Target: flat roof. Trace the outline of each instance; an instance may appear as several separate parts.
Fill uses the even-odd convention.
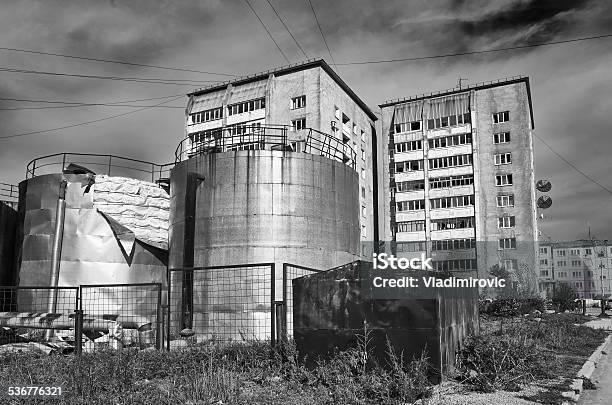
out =
[[[289,65],[253,74],[217,84],[214,84],[208,87],[204,87],[187,94],[189,96],[197,96],[226,89],[230,84],[234,86],[241,85],[258,81],[265,79],[271,74],[280,76],[289,74],[318,67],[322,68],[349,96],[368,116],[373,121],[377,121],[377,117],[371,110],[363,100],[359,98],[356,94],[323,59],[314,59],[309,61]]]
[[[591,240],[585,239],[584,240],[564,241],[540,241],[539,244],[541,246],[550,246],[557,249],[560,248],[591,248],[594,246],[605,246],[612,245],[608,240],[602,240],[596,239]]]
[[[417,101],[445,96],[455,94],[467,92],[473,90],[482,90],[507,85],[521,83],[525,83],[527,90],[530,113],[531,125],[532,129],[535,129],[533,113],[531,92],[528,76],[514,76],[512,77],[499,79],[487,82],[483,82],[477,83],[463,87],[459,87],[420,94],[398,99],[388,100],[378,106],[381,108],[389,107],[398,104]]]

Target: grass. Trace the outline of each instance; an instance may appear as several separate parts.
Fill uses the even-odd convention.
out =
[[[535,316],[504,318],[487,317],[481,319],[481,335],[469,337],[459,355],[458,368],[460,380],[471,385],[475,391],[492,392],[497,390],[516,391],[526,384],[536,381],[553,381],[558,379],[574,378],[579,369],[589,356],[603,341],[608,333],[580,325],[591,318],[575,314],[542,314]],[[561,388],[554,386],[542,395],[554,397],[559,395]]]
[[[44,356],[22,353],[7,355],[0,358],[0,377],[6,386],[63,386],[62,398],[39,399],[40,403],[85,404],[109,403],[114,404],[319,404],[371,404],[376,403],[397,404],[411,402],[428,394],[429,386],[426,375],[427,361],[423,358],[403,364],[403,360],[390,353],[391,361],[397,366],[386,370],[368,362],[368,356],[357,349],[339,353],[328,361],[320,362],[312,370],[299,365],[294,347],[288,344],[281,349],[273,349],[265,342],[254,342],[249,344],[221,345],[203,345],[185,350],[168,352],[124,350],[116,351],[103,351],[75,356]],[[11,403],[15,398],[8,397],[6,392],[0,392],[0,403]]]

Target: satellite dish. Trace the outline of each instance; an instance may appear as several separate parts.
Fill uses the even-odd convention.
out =
[[[537,203],[538,208],[545,209],[550,208],[552,204],[552,199],[551,197],[547,195],[543,195],[538,198]]]
[[[548,192],[551,190],[552,186],[551,182],[547,180],[538,180],[536,183],[536,189],[539,191],[544,192]]]

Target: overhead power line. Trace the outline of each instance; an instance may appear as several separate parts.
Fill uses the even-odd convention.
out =
[[[266,0],[267,2],[274,12],[293,40],[306,59],[310,58],[308,56],[297,40],[287,26],[284,21],[279,14],[272,4],[270,0]]]
[[[360,65],[390,63],[414,61],[462,56],[507,51],[546,46],[569,43],[612,37],[612,34],[605,34],[594,36],[577,38],[565,40],[546,42],[534,44],[522,45],[484,50],[470,51],[454,53],[406,58],[391,59],[383,60],[375,60],[352,62],[339,63],[338,66]]]
[[[333,65],[336,66],[338,65],[335,62],[330,49],[328,45],[324,34],[320,24],[318,18],[311,0],[308,0],[316,22],[320,33],[322,37],[330,57]]]
[[[9,68],[4,68],[0,67],[0,72],[45,75],[67,77],[108,80],[123,81],[142,83],[161,84],[176,85],[189,86],[191,87],[200,85],[204,83],[215,83],[219,81],[215,80],[198,80],[176,79],[144,78],[94,75],[73,74],[54,72],[40,71],[23,69]]]
[[[126,104],[129,103],[172,98],[173,97],[179,97],[183,96],[182,93],[168,96],[119,101],[102,103],[62,101],[54,100],[37,100],[27,99],[5,98],[0,97],[0,101],[11,101],[32,103],[61,104],[59,105],[33,107],[20,107],[0,108],[0,111],[31,110],[53,109],[70,108],[74,108],[90,106],[100,106],[123,107],[137,108],[146,107],[168,108],[179,109],[184,109],[184,107],[178,106],[154,105],[140,105]]]
[[[140,112],[148,109],[154,107],[168,103],[176,100],[183,96],[182,94],[181,96],[170,99],[153,106],[140,108],[136,110],[110,116],[94,120],[78,123],[68,125],[49,129],[28,132],[15,134],[4,136],[0,136],[0,139],[6,139],[20,137],[37,134],[50,132],[82,126],[113,119]]]
[[[279,51],[287,62],[287,63],[291,63],[290,61],[282,50],[279,45],[273,37],[271,33],[268,29],[267,27],[257,13],[248,0],[244,0],[248,6],[258,19],[270,38],[274,43]]]
[[[611,189],[600,183],[584,172],[551,147],[545,140],[538,136],[539,135],[534,134],[536,138],[540,140],[544,145],[560,159],[587,179],[612,195],[612,189]]]
[[[0,50],[35,54],[60,57],[90,61],[118,64],[151,68],[175,71],[189,72],[233,77],[237,77],[238,75],[224,73],[212,72],[198,70],[186,68],[180,68],[146,64],[137,63],[126,61],[104,59],[79,56],[47,52],[5,47],[0,47]]]

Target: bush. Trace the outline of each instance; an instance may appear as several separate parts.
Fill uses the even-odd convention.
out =
[[[559,312],[563,312],[567,310],[573,310],[577,308],[580,304],[575,302],[577,295],[576,291],[567,283],[560,283],[555,286],[552,298],[552,302],[553,304]]]
[[[485,314],[496,316],[503,316],[510,317],[530,313],[537,310],[537,311],[544,312],[546,308],[546,304],[545,300],[539,297],[534,297],[532,298],[519,299],[515,298],[505,298],[494,300],[489,304],[479,305],[479,309],[483,310]]]

